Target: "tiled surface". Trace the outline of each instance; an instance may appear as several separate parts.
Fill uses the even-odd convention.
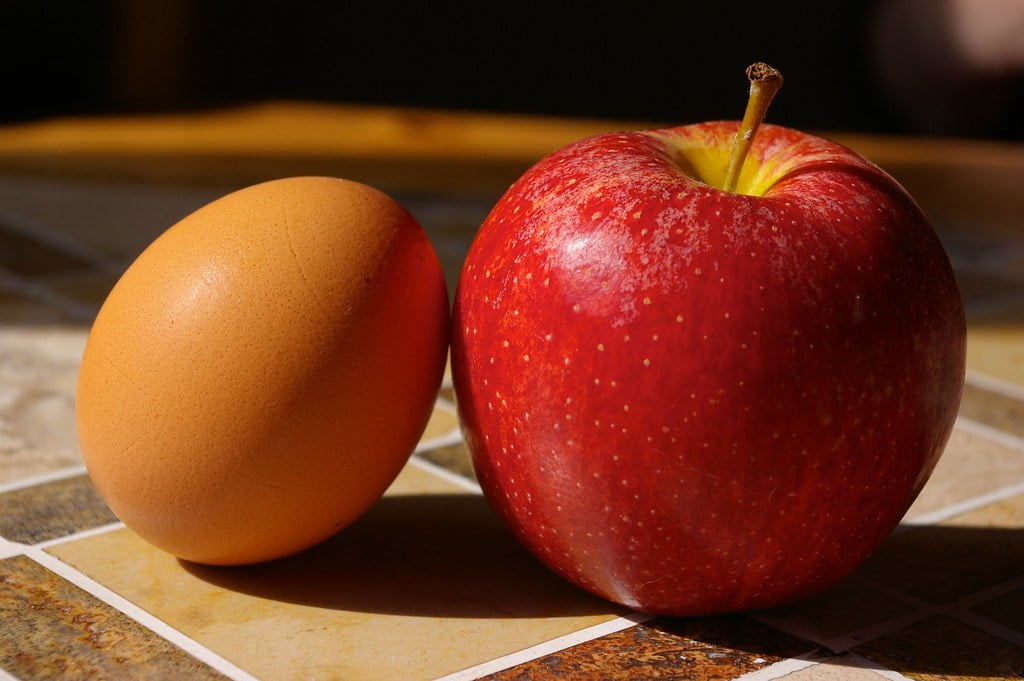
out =
[[[948,227],[941,229],[958,271],[969,312],[969,377],[960,419],[942,461],[901,527],[856,574],[818,597],[766,612],[692,620],[652,619],[619,610],[562,583],[522,551],[500,527],[475,485],[470,460],[459,435],[450,385],[444,385],[421,445],[385,498],[346,532],[289,560],[242,568],[212,568],[183,563],[149,546],[113,519],[85,475],[73,436],[73,385],[88,324],[121,268],[164,227],[228,188],[0,177],[0,679],[87,678],[374,679],[486,678],[497,679],[732,679],[752,672],[757,679],[831,680],[1024,678],[1024,239]],[[418,197],[406,201],[433,235],[452,286],[473,230],[487,208],[478,201]]]

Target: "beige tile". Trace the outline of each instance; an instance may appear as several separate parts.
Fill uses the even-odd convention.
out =
[[[1018,450],[966,431],[957,427],[952,434],[948,444],[930,479],[907,514],[906,519],[911,520],[1020,481],[1024,480],[1024,455]]]
[[[75,433],[74,414],[74,393],[80,359],[87,333],[85,328],[55,326],[9,325],[0,328],[0,484],[81,464]]]
[[[459,443],[431,449],[417,453],[417,456],[469,480],[475,480],[475,476],[471,456],[464,443]]]
[[[1024,399],[1001,393],[969,381],[964,388],[963,400],[960,407],[959,416],[979,422],[1024,439]]]
[[[967,350],[967,365],[970,370],[1002,379],[1024,386],[1024,299],[1015,302],[974,314],[969,319]]]
[[[457,434],[458,430],[458,419],[454,409],[443,402],[437,402],[435,406],[429,421],[421,438],[421,441],[427,441],[433,439]]]
[[[830,661],[819,663],[785,675],[777,678],[789,681],[883,681],[884,677],[871,670],[849,664],[843,664],[841,659],[837,661]]]
[[[480,495],[469,494],[410,465],[382,501],[357,522],[326,543],[289,559],[240,568],[216,568],[186,564],[144,543],[128,530],[116,531],[50,548],[50,552],[261,679],[303,678],[416,679],[443,675],[612,618],[616,614],[610,605],[584,594],[553,576],[522,550],[498,522]]]

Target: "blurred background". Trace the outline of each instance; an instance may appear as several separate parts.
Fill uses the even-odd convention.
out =
[[[761,59],[782,70],[787,84],[768,118],[798,128],[1013,139],[1023,138],[1024,0],[908,0],[750,3],[630,3],[613,10],[600,3],[516,3],[260,2],[183,0],[55,2],[0,0],[0,123],[74,114],[162,112],[211,108],[263,100],[285,99],[678,122],[740,117],[745,99],[744,66]]]

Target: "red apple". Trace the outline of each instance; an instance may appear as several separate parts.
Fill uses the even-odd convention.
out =
[[[965,325],[961,300],[947,256],[923,212],[893,178],[846,147],[802,132],[766,124],[754,137],[735,191],[723,190],[730,153],[739,128],[737,122],[712,122],[669,129],[601,135],[571,144],[538,162],[509,189],[480,228],[465,263],[455,300],[452,366],[464,433],[485,496],[518,539],[556,573],[597,595],[638,610],[679,616],[762,608],[816,593],[850,573],[893,530],[929,476],[952,429],[962,389],[965,363]]]

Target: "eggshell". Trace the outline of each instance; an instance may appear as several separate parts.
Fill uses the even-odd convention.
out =
[[[376,501],[401,469],[422,434],[440,384],[447,350],[449,311],[443,275],[433,248],[416,220],[389,196],[365,185],[334,178],[303,177],[271,181],[234,192],[196,211],[166,231],[141,254],[114,287],[95,321],[84,352],[77,390],[77,434],[88,472],[109,507],[131,530],[179,558],[210,564],[250,563],[281,557],[313,545],[345,527]]]

